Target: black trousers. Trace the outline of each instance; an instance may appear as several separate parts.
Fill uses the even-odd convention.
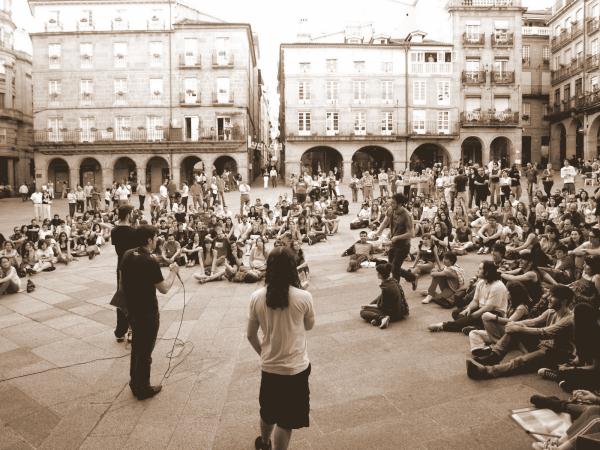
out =
[[[152,359],[151,357],[156,341],[161,316],[157,313],[146,315],[130,315],[129,319],[132,329],[132,340],[130,366],[130,383],[134,391],[142,392],[150,387],[150,375]]]
[[[409,281],[411,281],[416,277],[411,271],[402,269],[402,265],[404,261],[410,252],[410,240],[405,240],[398,243],[392,245],[389,251],[388,256],[388,260],[393,266],[393,271],[392,269],[393,277],[399,282],[401,276]]]
[[[115,337],[119,338],[124,337],[128,330],[130,325],[126,314],[120,308],[116,308],[117,321],[115,330],[114,331]],[[119,275],[117,271],[117,286],[119,286]]]
[[[139,195],[139,209],[142,211],[144,211],[145,195]]]

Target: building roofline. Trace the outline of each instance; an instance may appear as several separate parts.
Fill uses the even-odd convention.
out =
[[[421,43],[416,43],[408,41],[403,41],[393,40],[388,44],[381,44],[367,43],[355,44],[339,42],[341,43],[317,43],[313,42],[305,43],[280,43],[280,49],[289,48],[315,47],[336,48],[344,47],[345,48],[375,48],[380,49],[391,48],[389,49],[398,48],[425,47],[439,46],[442,47],[453,47],[453,43],[448,43],[433,41],[425,41]]]

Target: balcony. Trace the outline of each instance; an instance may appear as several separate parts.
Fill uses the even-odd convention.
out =
[[[491,71],[491,77],[492,83],[499,85],[505,85],[514,84],[515,80],[515,75],[514,71]]]
[[[115,17],[115,18],[111,20],[111,30],[125,30],[129,29],[129,21],[125,20],[121,17]]]
[[[483,47],[485,44],[485,34],[481,33],[477,35],[465,33],[463,33],[463,47]]]
[[[93,31],[94,29],[94,24],[86,18],[82,18],[78,23],[77,21],[77,31]]]
[[[576,74],[583,69],[585,59],[581,56],[573,59],[570,65],[561,64],[561,67],[557,70],[551,71],[551,82],[553,85],[559,83]]]
[[[213,53],[212,58],[212,64],[213,68],[232,68],[234,65],[234,55],[230,53],[226,55],[220,55],[216,53]]]
[[[583,33],[583,24],[580,22],[572,22],[571,28],[567,30],[568,29],[562,29],[559,35],[551,37],[551,50],[553,53],[569,43]]]
[[[596,69],[600,68],[600,54],[596,54],[594,55],[588,55],[586,58],[586,65],[588,70],[591,69]]]
[[[409,122],[409,133],[412,138],[425,138],[429,139],[434,138],[438,138],[442,139],[447,138],[452,139],[459,134],[459,127],[457,122],[454,122],[440,126],[438,121],[422,121],[418,122]]]
[[[213,106],[233,106],[234,104],[234,100],[233,93],[228,93],[223,94],[217,93],[213,93],[212,102]]]
[[[521,7],[521,0],[452,0],[448,3],[450,8],[466,7],[481,8],[496,8],[517,7]]]
[[[529,27],[523,26],[522,29],[522,36],[543,36],[547,37],[551,35],[551,31],[549,27],[541,27],[537,26]]]
[[[452,74],[452,62],[412,62],[411,65],[411,74]]]
[[[147,129],[143,126],[136,129],[128,128],[117,131],[112,128],[102,129],[96,129],[54,130],[50,129],[34,131],[34,140],[35,144],[52,146],[53,145],[94,144],[112,144],[138,142],[136,143],[171,142],[228,141],[245,141],[244,131],[238,126],[217,130],[213,128],[200,128],[197,133],[187,135],[182,128],[168,128],[157,127],[153,129]]]
[[[552,14],[555,14],[563,8],[568,6],[575,2],[577,0],[557,0],[554,4],[552,8]]]
[[[515,126],[519,124],[519,112],[513,112],[509,110],[501,112],[491,110],[486,112],[478,111],[465,112],[461,113],[461,125],[464,127],[476,126],[474,127],[487,126]]]
[[[61,22],[56,20],[57,19],[50,19],[45,23],[44,28],[46,32],[56,32],[63,31],[63,26]]]
[[[201,55],[199,54],[195,55],[193,54],[179,54],[179,68],[182,69],[190,68],[193,69],[201,68]]]
[[[594,33],[600,29],[600,19],[596,17],[597,18],[592,18],[587,20],[587,34],[590,35]]]
[[[201,97],[199,92],[189,90],[182,93],[181,91],[179,101],[180,106],[198,106],[201,102]]]
[[[462,80],[463,84],[468,85],[478,85],[485,84],[486,80],[486,71],[463,71],[462,76]]]
[[[491,39],[492,47],[497,48],[511,48],[514,44],[514,33],[503,33],[505,32],[500,33],[496,32],[496,33],[492,34]]]
[[[600,106],[600,89],[597,89],[590,93],[587,93],[585,97],[586,101],[585,106],[588,108],[592,108]]]

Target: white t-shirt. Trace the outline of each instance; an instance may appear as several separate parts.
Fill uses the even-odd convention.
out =
[[[572,166],[565,166],[561,168],[561,179],[562,177],[564,183],[574,183],[574,181],[576,174],[576,169]]]
[[[10,277],[8,279],[14,283],[20,291],[21,286],[21,282],[17,272],[15,268],[11,265],[6,274],[7,275],[3,274],[0,270],[0,278]]]
[[[508,292],[503,282],[499,280],[493,282],[489,285],[485,280],[481,279],[477,281],[473,299],[478,302],[480,308],[487,306],[492,306],[497,311],[507,312],[508,304]]]
[[[304,327],[304,320],[314,316],[312,295],[308,292],[294,287],[290,287],[289,294],[289,306],[284,309],[272,309],[266,305],[266,286],[252,293],[249,311],[249,320],[259,325],[263,333],[261,360],[262,371],[282,375],[295,375],[307,369],[310,362],[308,357],[307,348],[306,331]]]
[[[168,196],[168,192],[167,188],[164,184],[159,187],[159,193],[162,198],[167,198]]]

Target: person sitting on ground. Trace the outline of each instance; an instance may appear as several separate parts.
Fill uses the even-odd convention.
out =
[[[534,372],[541,368],[555,369],[561,364],[566,363],[572,359],[573,349],[573,314],[569,307],[575,294],[568,286],[560,285],[554,285],[549,290],[550,303],[549,308],[538,317],[517,322],[506,324],[504,336],[485,353],[467,361],[467,375],[473,379],[480,379],[501,377],[521,373]],[[508,362],[501,363],[509,349],[521,342],[529,352],[514,358]]]
[[[522,283],[512,281],[507,283],[508,296],[509,302],[506,317],[501,316],[488,311],[482,315],[484,330],[473,330],[469,333],[470,347],[473,356],[479,356],[489,352],[489,346],[496,343],[504,334],[504,328],[509,323],[521,321],[527,318],[531,304],[531,300],[527,291]]]
[[[454,231],[454,238],[450,245],[451,250],[457,255],[463,255],[472,249],[473,249],[474,245],[472,238],[472,232],[470,228],[466,224],[465,220],[461,218],[457,219],[457,226]]]
[[[439,251],[440,246],[434,243],[431,235],[425,233],[422,237],[418,245],[418,248],[414,263],[411,270],[416,279],[412,282],[413,290],[416,290],[418,279],[421,275],[427,274],[431,272],[436,264],[440,267],[439,257],[440,249]]]
[[[463,330],[471,332],[472,327],[483,329],[482,315],[486,312],[493,312],[504,317],[506,314],[508,303],[508,293],[506,288],[500,279],[500,275],[495,264],[491,261],[484,261],[479,265],[478,274],[479,279],[475,285],[475,289],[472,300],[462,311],[456,310],[452,312],[453,321],[442,322],[430,325],[428,328],[431,332],[442,331],[459,332]]]
[[[22,291],[21,286],[21,281],[19,277],[16,269],[12,266],[8,257],[2,256],[0,259],[0,295],[7,294],[17,293]]]
[[[38,242],[38,247],[35,253],[36,262],[32,269],[31,269],[33,273],[38,273],[42,271],[51,271],[55,270],[54,264],[56,263],[56,259],[53,252],[52,248],[49,248],[45,240],[41,238]]]
[[[495,216],[489,213],[487,217],[487,222],[480,228],[475,239],[478,244],[480,245],[480,249],[478,250],[478,254],[485,254],[490,253],[493,246],[501,237],[502,233],[502,226],[498,224]]]
[[[363,230],[359,235],[359,241],[355,243],[352,247],[354,253],[350,257],[347,268],[347,272],[354,272],[358,270],[363,262],[370,260],[374,252],[372,243],[367,242],[367,232]]]
[[[426,296],[422,301],[423,304],[433,302],[445,307],[452,307],[452,299],[456,292],[464,288],[465,280],[465,274],[463,269],[457,265],[457,256],[452,252],[446,252],[443,257],[443,266],[439,264],[437,269],[432,270],[431,274],[432,278],[430,286],[426,292]],[[441,292],[437,292],[438,286]]]
[[[381,294],[369,304],[361,307],[360,317],[369,322],[374,326],[378,326],[381,330],[387,328],[390,322],[398,321],[409,315],[409,308],[402,289],[398,282],[391,276],[393,266],[389,263],[376,265],[377,276],[380,281]]]
[[[562,244],[558,244],[555,250],[556,261],[552,267],[539,267],[540,272],[542,275],[542,281],[553,285],[556,284],[568,284],[574,281],[574,273],[575,269],[573,256],[568,254],[568,250],[566,246]]]
[[[356,218],[350,223],[350,229],[352,230],[357,229],[364,228],[368,227],[371,213],[369,203],[365,202],[362,206],[358,213]]]

